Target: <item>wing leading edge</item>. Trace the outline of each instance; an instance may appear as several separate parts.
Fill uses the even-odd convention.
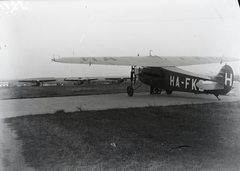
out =
[[[220,63],[225,62],[235,61],[239,61],[240,60],[236,58],[218,57],[208,57],[188,56],[190,57],[182,56],[142,56],[144,57],[134,56],[124,56],[122,57],[65,57],[53,58],[52,61],[56,62],[74,64],[86,64],[93,65],[91,64],[102,65],[111,65],[132,66],[139,66],[158,67],[179,66],[197,65],[202,64]]]

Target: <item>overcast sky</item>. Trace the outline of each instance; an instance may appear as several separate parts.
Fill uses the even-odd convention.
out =
[[[134,56],[138,54],[141,56],[149,54],[149,49],[153,50],[152,55],[165,55],[170,56],[174,55],[199,56],[226,56],[240,58],[240,10],[236,0],[124,0],[113,1],[111,0],[101,0],[59,1],[0,1],[0,79],[17,79],[37,77],[64,77],[87,76],[109,76],[128,75],[130,71],[130,67],[109,66],[96,66],[63,64],[51,62],[52,54],[58,54],[62,56]],[[186,69],[200,73],[218,72],[222,65],[206,65],[191,67],[186,67]],[[240,62],[235,63],[229,63],[233,68],[235,73],[240,73]]]

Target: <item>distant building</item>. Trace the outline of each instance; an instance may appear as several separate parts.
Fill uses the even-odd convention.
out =
[[[7,82],[0,82],[0,87],[9,87],[9,83]]]

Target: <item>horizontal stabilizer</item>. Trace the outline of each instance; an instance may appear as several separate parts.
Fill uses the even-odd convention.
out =
[[[195,85],[201,90],[219,90],[224,89],[224,85],[217,82],[211,81],[206,80],[208,81],[201,81],[201,80]]]

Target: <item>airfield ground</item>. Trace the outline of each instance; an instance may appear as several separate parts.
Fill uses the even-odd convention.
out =
[[[34,86],[22,87],[10,87],[0,88],[0,99],[6,100],[7,99],[20,99],[31,98],[52,97],[60,97],[69,96],[90,95],[111,94],[122,93],[126,93],[126,89],[129,84],[121,83],[119,84],[96,84],[73,86],[48,86],[38,87]],[[149,87],[145,85],[144,85],[135,91],[138,92],[144,92],[149,91]]]
[[[228,102],[204,104],[195,104],[161,107],[152,107],[125,109],[116,109],[97,111],[86,111],[70,112],[58,111],[54,114],[27,116],[5,119],[11,130],[16,132],[18,139],[22,141],[23,156],[28,166],[37,170],[127,170],[219,170],[240,170],[240,165],[239,161],[240,155],[240,101],[236,102]]]
[[[132,104],[139,102],[137,97],[141,97],[140,101],[150,97],[163,100],[159,104],[154,101],[146,105],[147,107],[124,109],[114,109],[95,111],[87,111],[83,108],[75,108],[76,112],[67,112],[63,110],[59,110],[52,114],[48,114],[20,116],[12,118],[7,118],[1,121],[0,147],[1,157],[0,170],[4,170],[8,171],[15,170],[121,170],[240,170],[239,160],[240,156],[240,119],[239,115],[240,111],[240,107],[239,94],[235,96],[239,89],[235,89],[233,95],[220,97],[223,101],[218,101],[214,96],[202,95],[197,95],[186,93],[174,93],[171,100],[169,96],[163,94],[151,96],[144,93],[134,96],[137,100],[132,101]],[[164,101],[176,101],[184,105],[161,106]],[[125,102],[131,99],[130,97],[115,94],[113,100],[109,101],[109,105],[119,97],[123,98]],[[2,107],[7,102],[12,102],[17,100],[0,100]],[[108,98],[106,95],[99,95],[98,102],[106,100],[100,97]],[[29,108],[25,107],[27,114]],[[82,100],[88,96],[82,96]],[[22,99],[17,101],[27,100],[29,99]],[[96,96],[91,96],[96,100]],[[206,104],[196,104],[210,102]]]

